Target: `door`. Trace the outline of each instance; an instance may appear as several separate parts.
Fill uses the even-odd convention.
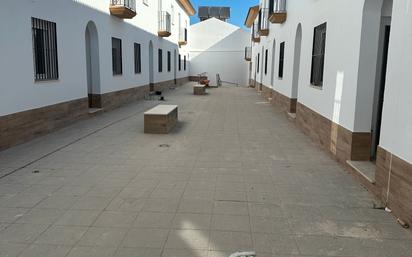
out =
[[[376,86],[375,95],[373,116],[372,125],[372,138],[371,159],[376,160],[377,149],[379,144],[381,128],[382,115],[384,99],[385,85],[386,81],[387,65],[388,53],[390,34],[390,28],[391,30],[390,21],[389,24],[384,22],[382,29],[381,45],[378,58],[380,59],[380,68],[378,71],[379,80]]]

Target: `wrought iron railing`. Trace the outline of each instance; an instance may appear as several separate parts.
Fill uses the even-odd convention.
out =
[[[185,28],[180,28],[179,33],[179,42],[187,42],[187,29]]]
[[[259,30],[268,30],[269,28],[269,8],[261,8],[259,14]]]
[[[166,11],[159,11],[159,28],[158,30],[162,32],[167,32],[171,33],[171,15]]]
[[[135,0],[111,0],[110,4],[113,6],[123,6],[133,11],[136,11],[136,4]]]
[[[271,0],[269,4],[270,14],[275,13],[285,13],[286,11],[286,6],[287,0]]]
[[[252,54],[252,48],[250,47],[245,47],[245,60],[251,60]]]

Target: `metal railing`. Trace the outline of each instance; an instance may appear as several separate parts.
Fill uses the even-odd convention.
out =
[[[250,47],[245,47],[245,60],[251,60],[252,54],[252,48]]]
[[[167,32],[171,33],[171,15],[166,11],[159,11],[159,28],[158,30],[163,32]]]
[[[260,38],[260,36],[258,32],[259,32],[259,24],[256,19],[254,23],[253,22],[252,31],[252,37],[256,39],[259,38]]]
[[[135,0],[111,0],[110,3],[113,6],[123,6],[133,11],[136,11],[136,4]]]
[[[187,29],[185,28],[180,28],[179,31],[179,42],[187,42]]]
[[[287,0],[271,0],[270,5],[270,13],[285,13],[286,11],[286,4]]]
[[[259,30],[268,30],[269,28],[269,8],[261,8],[259,12]]]

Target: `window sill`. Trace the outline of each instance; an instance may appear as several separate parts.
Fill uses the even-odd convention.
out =
[[[314,89],[321,90],[323,90],[323,86],[319,86],[311,84],[309,86]]]

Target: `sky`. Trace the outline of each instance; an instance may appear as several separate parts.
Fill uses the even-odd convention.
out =
[[[218,6],[231,7],[231,18],[228,22],[240,27],[245,28],[244,23],[247,13],[249,8],[259,3],[259,0],[191,0],[191,1],[195,8],[197,13],[199,6]],[[199,22],[198,13],[191,17],[191,24]]]

